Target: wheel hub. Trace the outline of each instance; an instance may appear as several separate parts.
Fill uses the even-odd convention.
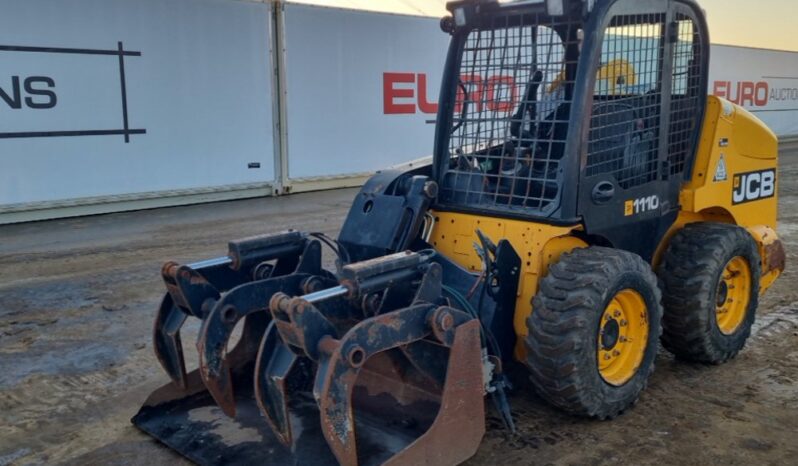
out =
[[[606,322],[601,331],[601,343],[602,347],[605,351],[612,350],[618,343],[620,335],[620,324],[616,319],[611,319]]]
[[[725,280],[721,280],[718,286],[717,294],[716,299],[716,306],[720,308],[725,304],[728,297],[729,288]]]
[[[716,292],[716,322],[721,332],[726,335],[731,335],[738,331],[746,317],[750,300],[751,278],[751,270],[745,258],[738,256],[729,261],[723,271],[719,280]]]
[[[620,386],[625,384],[634,377],[643,361],[648,344],[649,327],[647,306],[642,296],[636,291],[632,289],[626,289],[617,293],[609,303],[605,309],[598,329],[597,348],[598,370],[604,381],[611,385]]]

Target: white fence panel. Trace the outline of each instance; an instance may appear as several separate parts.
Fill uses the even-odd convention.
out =
[[[438,19],[394,15],[288,4],[285,13],[289,175],[291,179],[342,175],[372,171],[429,155],[432,151],[434,127],[428,120],[435,120],[435,110],[449,36],[440,31]]]
[[[765,122],[778,136],[787,136],[798,135],[798,53],[717,45],[713,45],[712,49],[710,81],[710,93],[723,97],[743,106]]]
[[[273,99],[271,41],[273,22],[270,3],[218,0],[27,0],[7,3],[0,21],[0,222],[25,220],[24,211],[148,199],[164,199],[147,206],[187,203],[167,199],[186,195],[197,201],[219,199],[215,193],[224,192],[228,199],[266,193],[286,181],[310,189],[351,184],[359,175],[431,155],[437,102],[449,37],[438,28],[438,19],[286,4],[280,29],[286,49],[282,72],[286,95],[278,112]],[[713,45],[709,91],[743,105],[765,121],[780,136],[798,135],[798,53]],[[275,131],[274,114],[285,116],[285,138]],[[276,180],[275,167],[287,166],[288,172]],[[288,160],[274,160],[281,147]],[[136,207],[107,207],[105,211]],[[61,215],[49,212],[37,218]]]
[[[431,154],[434,132],[434,113],[449,37],[439,31],[436,19],[288,4],[286,8],[286,49],[288,160],[290,178],[323,177],[367,172],[413,160]],[[709,91],[739,103],[762,119],[780,136],[798,135],[798,53],[782,52],[713,45]]]
[[[270,8],[269,4],[215,0],[26,0],[6,2],[0,20],[0,207],[43,204],[73,199],[135,196],[140,193],[171,192],[273,182],[274,158],[270,51]]]

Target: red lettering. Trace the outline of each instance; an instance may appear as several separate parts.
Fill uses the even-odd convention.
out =
[[[518,103],[519,97],[514,78],[506,75],[493,76],[486,79],[478,75],[461,75],[457,91],[455,109],[455,113],[461,113],[466,102],[469,104],[469,111],[476,112],[488,111],[500,113],[510,113]],[[416,114],[417,110],[425,114],[436,114],[439,109],[439,104],[429,99],[427,74],[421,73],[387,73],[383,74],[383,105],[385,114]]]
[[[507,113],[513,110],[518,96],[513,77],[509,76],[493,76],[487,80],[486,84],[487,92],[488,110],[496,112]]]
[[[417,74],[418,100],[418,106],[421,112],[427,114],[437,114],[438,110],[438,104],[429,102],[427,92],[427,78],[426,74]]]
[[[741,93],[741,83],[737,81],[735,89],[736,94],[732,98],[731,90],[730,91],[727,97],[729,101],[733,102],[734,103],[740,105],[741,99],[740,101]],[[730,90],[732,87],[730,84]]]
[[[478,75],[462,75],[460,79],[462,86],[458,86],[457,93],[455,111],[457,114],[461,113],[466,100],[469,101],[469,110],[472,111],[481,112],[484,104],[482,97],[484,92],[483,79]],[[463,87],[465,88],[466,95],[464,92]],[[476,109],[474,106],[476,103]]]
[[[714,81],[713,95],[718,96],[716,97],[726,98],[728,94],[728,90],[730,83],[725,81]]]
[[[757,82],[753,82],[747,81],[737,82],[733,85],[731,81],[715,81],[713,87],[713,95],[726,99],[738,105],[763,107],[768,105],[769,101],[770,92],[768,83],[763,81]]]
[[[761,107],[767,106],[769,99],[770,92],[769,90],[769,86],[767,82],[758,82],[756,85],[755,98],[755,102],[756,106]]]
[[[752,106],[754,103],[755,83],[747,81],[740,83],[741,91],[739,100],[740,102],[739,104],[743,106]]]
[[[396,103],[396,99],[400,99],[415,98],[415,93],[413,89],[397,88],[396,84],[415,84],[416,80],[415,74],[411,73],[383,73],[384,114],[416,114],[416,105],[413,103]]]

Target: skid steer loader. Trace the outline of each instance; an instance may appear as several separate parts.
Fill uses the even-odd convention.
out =
[[[777,138],[745,109],[707,94],[709,43],[704,13],[693,0],[549,0],[523,1],[469,0],[450,3],[440,27],[452,37],[440,94],[432,165],[405,172],[385,171],[374,176],[358,193],[337,240],[318,233],[293,231],[232,241],[226,257],[188,265],[168,263],[161,270],[167,290],[154,326],[154,351],[172,382],[153,393],[132,422],[142,430],[199,464],[457,464],[474,455],[485,432],[486,397],[509,429],[515,428],[504,368],[514,360],[525,364],[536,393],[552,404],[576,415],[608,420],[634,405],[653,370],[659,341],[679,358],[718,365],[738,354],[749,337],[759,297],[784,271],[785,252],[777,236]],[[199,368],[187,372],[181,329],[188,319],[199,321]],[[326,245],[336,256],[333,270],[323,269],[322,250]]]

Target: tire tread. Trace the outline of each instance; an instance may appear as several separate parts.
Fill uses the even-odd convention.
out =
[[[665,308],[662,343],[666,349],[681,359],[704,363],[719,364],[735,357],[743,347],[750,334],[759,295],[759,279],[754,280],[749,307],[749,315],[731,345],[721,345],[713,331],[714,320],[711,316],[715,309],[714,298],[718,275],[725,267],[728,260],[739,252],[748,255],[753,277],[760,277],[761,269],[758,251],[749,233],[742,228],[734,225],[715,223],[697,223],[688,225],[674,236],[664,256],[658,272],[663,288],[663,303]]]
[[[600,377],[595,366],[596,348],[589,347],[587,335],[595,330],[589,327],[590,316],[597,312],[600,318],[604,311],[607,290],[611,287],[614,278],[624,273],[633,273],[640,276],[654,294],[657,309],[650,310],[650,330],[656,332],[654,352],[661,332],[659,321],[662,315],[661,296],[656,276],[649,265],[638,256],[622,250],[600,247],[590,247],[563,254],[559,261],[551,266],[548,275],[541,280],[538,293],[533,299],[533,311],[527,322],[529,333],[526,339],[527,363],[535,389],[546,401],[572,414],[603,419],[614,418],[635,404],[650,375],[654,371],[653,356],[647,366],[643,365],[630,383],[638,385],[617,396],[607,396],[607,388],[598,386]]]

